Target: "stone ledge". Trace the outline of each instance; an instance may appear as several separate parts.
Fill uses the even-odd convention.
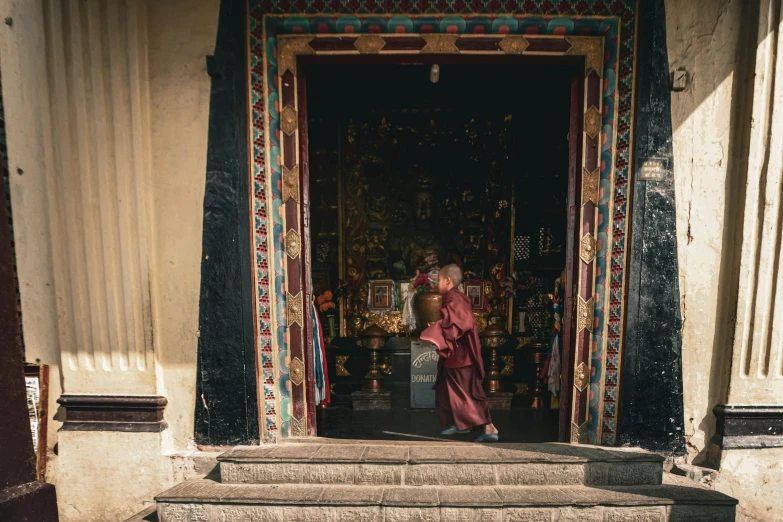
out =
[[[313,444],[309,443],[234,448],[218,457],[222,482],[229,484],[330,484],[441,486],[548,485],[656,485],[661,483],[664,459],[660,455],[640,450],[556,444],[497,444],[489,445],[467,444],[432,444],[425,446],[407,446],[375,444]]]
[[[573,485],[568,487],[546,486],[479,486],[468,488],[446,487],[364,486],[264,485],[232,485],[201,479],[185,482],[157,496],[155,500],[159,503],[176,504],[239,504],[317,506],[351,505],[358,506],[380,505],[387,506],[466,507],[472,494],[474,505],[504,507],[578,506],[585,507],[606,505],[619,506],[669,506],[677,504],[704,504],[714,506],[736,506],[736,500],[716,491],[670,484],[643,486],[613,486],[593,487]]]
[[[733,522],[735,518],[735,506],[720,506],[686,505],[632,507],[614,506],[582,507],[575,506],[543,507],[536,508],[436,507],[417,506],[409,507],[387,506],[254,506],[230,504],[216,505],[184,504],[164,504],[159,505],[160,522],[179,522],[186,520],[205,522],[246,522],[250,521],[281,522],[300,520],[331,522],[361,521],[366,522],[549,522],[557,521],[608,522]]]
[[[772,447],[783,447],[783,406],[717,405],[713,410],[717,420],[716,425],[716,432],[712,441],[723,449],[756,449]]]
[[[597,462],[583,463],[536,463],[514,462],[505,464],[477,463],[400,464],[396,463],[316,463],[294,462],[260,463],[221,461],[220,466],[220,475],[222,484],[315,484],[436,486],[498,486],[613,485],[659,485],[662,479],[662,467],[660,463],[640,462],[616,463]]]
[[[64,431],[108,431],[131,432],[160,432],[169,427],[163,417],[164,409],[167,403],[167,398],[160,396],[104,395],[69,395],[65,394],[56,400],[66,409],[66,419],[60,429]]]
[[[360,443],[342,444],[324,444],[314,443],[294,444],[290,443],[266,446],[238,446],[220,455],[218,461],[254,463],[293,462],[322,463],[387,463],[391,462],[416,464],[429,463],[500,463],[519,462],[538,463],[631,462],[646,462],[663,463],[664,459],[661,455],[635,448],[619,448],[555,443],[517,444],[429,443],[425,445],[390,445],[379,442],[365,442]]]

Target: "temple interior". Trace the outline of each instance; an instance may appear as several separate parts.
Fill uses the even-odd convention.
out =
[[[426,440],[440,437],[432,389],[435,363],[416,336],[436,304],[424,276],[451,262],[460,265],[464,274],[462,290],[470,297],[480,331],[487,377],[484,384],[503,442],[557,441],[562,357],[562,305],[567,254],[567,202],[573,68],[539,63],[522,64],[441,64],[435,73],[429,64],[393,65],[309,65],[306,69],[310,216],[310,268],[317,313],[323,332],[328,372],[329,404],[318,408],[318,436],[341,438]],[[370,338],[381,338],[378,349],[368,349]],[[560,349],[552,353],[553,334],[559,336]]]

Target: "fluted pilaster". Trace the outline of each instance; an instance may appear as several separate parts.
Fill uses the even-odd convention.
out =
[[[757,49],[751,134],[744,210],[743,235],[736,328],[728,404],[752,404],[783,405],[783,272],[780,268],[783,246],[781,231],[783,224],[783,208],[781,204],[781,192],[783,188],[783,43],[780,31],[781,0],[766,0],[762,2],[759,20],[759,44]]]
[[[144,3],[131,0],[102,1],[48,0],[44,2],[47,69],[52,130],[49,193],[58,318],[65,393],[155,393],[147,243],[146,182],[149,172],[149,103]]]

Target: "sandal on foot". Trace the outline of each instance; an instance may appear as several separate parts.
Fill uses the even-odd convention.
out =
[[[477,438],[474,442],[476,443],[493,442],[497,442],[499,439],[499,435],[497,434],[483,434]]]
[[[442,431],[441,434],[442,435],[467,434],[470,433],[470,430],[461,430],[463,431],[458,430],[456,426],[454,425],[453,425],[448,428]]]

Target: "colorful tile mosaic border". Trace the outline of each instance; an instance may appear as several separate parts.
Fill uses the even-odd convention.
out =
[[[465,2],[458,0],[383,2],[371,0],[251,1],[249,21],[250,103],[252,114],[252,156],[256,302],[261,369],[262,441],[271,442],[291,435],[291,400],[288,373],[289,358],[284,313],[286,304],[284,264],[278,97],[276,80],[277,34],[369,33],[417,33],[603,35],[605,39],[600,182],[598,218],[594,321],[587,434],[590,443],[615,444],[621,354],[623,303],[626,258],[625,247],[629,218],[627,210],[629,200],[636,17],[636,0],[554,2],[547,0],[507,1],[501,5],[497,0]],[[270,300],[270,280],[274,286],[274,298]]]

